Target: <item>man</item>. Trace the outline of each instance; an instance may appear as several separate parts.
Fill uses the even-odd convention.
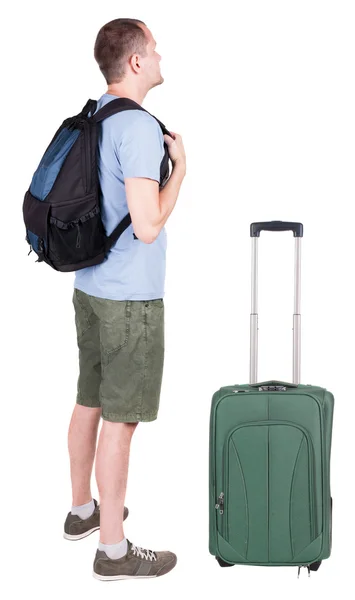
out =
[[[124,506],[131,439],[139,421],[151,421],[157,418],[164,358],[164,292],[166,235],[164,226],[175,205],[186,170],[185,151],[179,134],[163,135],[159,124],[150,114],[139,110],[126,110],[103,120],[99,145],[99,176],[102,193],[102,212],[106,231],[109,235],[129,210],[133,224],[124,232],[103,263],[76,272],[73,301],[75,309],[80,369],[77,398],[68,433],[72,490],[72,508],[65,521],[64,536],[68,539],[80,539],[100,528],[100,540],[94,563],[94,576],[99,579],[116,579],[160,576],[170,571],[176,564],[176,556],[170,552],[155,552],[137,547],[125,538],[122,524],[129,511]],[[117,19],[101,27],[95,43],[95,57],[108,85],[107,92],[99,99],[97,110],[117,97],[128,97],[141,105],[149,90],[163,82],[154,38],[143,22],[131,19]],[[168,182],[160,189],[160,166],[166,141],[173,168]],[[90,484],[100,415],[102,423],[96,456],[95,472],[100,498],[100,508],[91,495]]]

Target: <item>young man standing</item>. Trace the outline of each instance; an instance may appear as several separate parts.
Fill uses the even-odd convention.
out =
[[[124,232],[103,263],[76,272],[74,298],[80,369],[77,398],[69,429],[68,441],[72,487],[72,508],[65,521],[64,536],[68,539],[79,539],[100,528],[100,540],[94,563],[94,576],[99,579],[119,579],[160,576],[170,571],[176,565],[176,555],[170,552],[155,552],[135,546],[124,537],[123,522],[129,512],[124,506],[131,439],[139,421],[151,421],[157,418],[164,360],[164,294],[166,235],[164,226],[175,205],[186,170],[185,151],[179,134],[163,135],[159,123],[147,112],[131,109],[116,114],[102,121],[99,145],[99,176],[102,193],[102,216],[108,235],[129,211],[133,224]],[[95,45],[95,57],[108,85],[107,92],[99,99],[97,110],[117,97],[129,98],[141,105],[149,90],[163,82],[154,38],[143,22],[131,19],[116,19],[100,28]],[[161,163],[166,141],[173,168],[169,179],[163,188],[159,188]],[[96,456],[95,472],[100,498],[100,507],[92,497],[90,485],[100,415],[103,419]]]

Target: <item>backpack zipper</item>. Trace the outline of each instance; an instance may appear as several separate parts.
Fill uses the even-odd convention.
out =
[[[81,235],[79,223],[78,221],[75,225],[77,229],[76,247],[77,249],[80,248],[81,240]]]

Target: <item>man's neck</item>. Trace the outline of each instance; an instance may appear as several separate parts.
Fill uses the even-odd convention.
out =
[[[130,86],[121,84],[113,84],[109,85],[106,93],[115,95],[121,97],[129,98],[141,105],[147,93],[136,89]]]

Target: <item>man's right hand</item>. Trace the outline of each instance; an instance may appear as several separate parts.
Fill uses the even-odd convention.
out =
[[[164,140],[167,145],[170,158],[173,164],[173,166],[178,165],[182,165],[186,170],[186,157],[184,148],[181,136],[175,132],[171,132],[173,138],[165,133]]]

